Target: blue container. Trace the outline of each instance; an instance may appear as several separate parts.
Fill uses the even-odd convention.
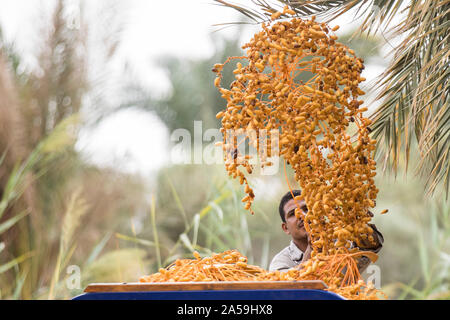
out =
[[[197,284],[185,287],[181,284],[174,285],[172,290],[169,285],[159,287],[164,290],[158,290],[158,286],[153,286],[149,284],[143,285],[135,285],[101,284],[88,286],[85,293],[73,298],[73,300],[345,300],[343,297],[335,293],[319,289],[316,282],[310,286],[301,284],[302,288],[272,288],[256,289],[262,284],[258,284],[252,285],[255,289],[249,289],[243,285],[243,289],[235,289],[237,285],[227,287],[223,285],[215,288],[211,285],[205,290],[194,290],[201,287]],[[298,282],[295,286],[299,287]]]

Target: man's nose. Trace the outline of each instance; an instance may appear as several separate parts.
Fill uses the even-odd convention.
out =
[[[303,218],[306,213],[302,210],[300,210],[300,214],[298,215],[297,219],[301,219],[299,220],[303,219]]]

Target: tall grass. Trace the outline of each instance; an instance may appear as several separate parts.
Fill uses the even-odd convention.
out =
[[[38,179],[49,169],[47,164],[52,158],[65,151],[67,147],[73,144],[74,138],[72,131],[68,130],[79,120],[76,116],[72,116],[60,123],[51,134],[41,141],[24,162],[16,164],[11,173],[4,188],[0,202],[0,220],[7,210],[13,207],[33,181],[32,179]],[[5,272],[17,266],[33,255],[34,251],[28,251],[15,258],[10,261],[0,264],[0,275]],[[0,223],[0,235],[15,225],[22,219],[30,213],[28,209],[24,211],[16,214]],[[21,292],[17,288],[22,288],[26,275],[26,273],[16,279],[16,289],[13,296],[17,296]],[[0,254],[5,248],[4,242],[0,242],[4,245],[1,247]],[[5,154],[0,161],[0,166],[2,165]]]
[[[81,125],[74,120],[79,110],[91,108],[93,112],[87,121],[94,122],[104,115],[107,108],[112,109],[105,98],[105,87],[110,84],[107,77],[109,62],[113,60],[120,40],[120,20],[111,7],[96,15],[99,29],[108,24],[107,32],[92,33],[89,27],[81,5],[80,28],[73,28],[68,20],[69,1],[57,0],[49,12],[40,12],[46,18],[36,24],[36,40],[39,44],[33,53],[38,65],[32,67],[27,65],[13,44],[6,43],[0,34],[0,153],[3,157],[0,169],[0,289],[3,298],[23,299],[68,297],[64,284],[64,267],[70,263],[79,265],[84,272],[83,278],[93,276],[86,270],[100,259],[101,252],[115,249],[110,237],[114,229],[120,231],[128,217],[143,206],[144,186],[140,178],[113,170],[98,168],[88,163],[75,148],[76,131]],[[100,44],[105,55],[100,58],[91,56],[93,44]],[[83,227],[74,232],[77,222],[83,211]],[[88,66],[94,57],[99,72],[90,72],[93,68]],[[70,132],[71,138],[65,139]]]
[[[255,263],[267,268],[271,258],[270,246],[272,235],[281,236],[281,229],[276,231],[273,227],[273,217],[268,218],[262,210],[257,210],[257,214],[253,217],[244,209],[240,200],[245,195],[240,185],[230,180],[221,167],[189,166],[177,166],[164,170],[160,175],[157,194],[159,201],[156,205],[157,219],[150,218],[151,223],[144,226],[139,235],[116,234],[117,238],[125,241],[125,245],[131,243],[155,252],[156,246],[161,249],[156,253],[161,255],[162,267],[166,266],[178,258],[192,257],[193,251],[197,251],[203,256],[208,256],[215,252],[222,252],[226,250],[235,249],[247,255],[251,263]],[[154,263],[148,272],[154,272],[160,267],[159,263]],[[162,240],[156,241],[155,233],[164,236]],[[191,184],[189,190],[183,187],[187,183]],[[189,179],[192,175],[197,177],[195,181]],[[154,215],[153,209],[149,213],[150,217]],[[190,190],[196,190],[195,194],[190,194]],[[158,256],[155,261],[160,261]],[[178,182],[175,186],[173,181]],[[279,219],[278,214],[275,218]]]
[[[88,205],[83,197],[82,197],[80,189],[74,191],[68,203],[68,207],[67,207],[63,222],[59,250],[54,273],[52,279],[50,286],[48,299],[53,299],[55,286],[59,279],[61,270],[66,266],[76,247],[76,244],[71,245],[73,235],[80,223],[82,218],[88,212]]]
[[[450,204],[446,200],[436,201],[437,202],[426,201],[422,207],[423,211],[413,217],[416,227],[413,231],[415,234],[415,239],[411,239],[412,250],[415,254],[409,259],[411,267],[416,272],[409,272],[406,270],[410,275],[408,280],[402,281],[394,281],[385,286],[387,292],[391,293],[395,297],[399,299],[450,299]]]

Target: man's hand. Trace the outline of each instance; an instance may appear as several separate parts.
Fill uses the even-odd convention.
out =
[[[364,239],[359,239],[358,247],[362,250],[368,251],[379,252],[381,248],[384,241],[382,234],[379,232],[374,224],[367,224],[372,228],[373,232],[373,233],[369,235],[373,240],[374,241],[370,241],[368,237]]]
[[[302,263],[305,262],[310,259],[312,250],[312,246],[310,242],[309,242],[307,247],[303,255],[302,262]]]
[[[311,240],[309,234],[308,235],[308,244],[306,249],[304,253],[303,254],[302,260],[298,267],[300,269],[304,268],[303,267],[303,263],[309,260],[311,256],[312,248]]]

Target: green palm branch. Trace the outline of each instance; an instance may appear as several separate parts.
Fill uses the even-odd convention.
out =
[[[272,12],[278,11],[287,5],[300,17],[315,15],[325,18],[328,22],[352,9],[356,10],[356,15],[364,18],[358,31],[367,33],[386,32],[390,38],[398,37],[403,40],[393,48],[393,58],[385,72],[381,76],[379,83],[380,94],[376,98],[382,102],[371,116],[373,122],[372,135],[378,142],[377,154],[391,170],[396,173],[402,160],[407,171],[411,152],[413,145],[418,151],[420,160],[416,168],[418,174],[427,176],[426,185],[428,195],[434,194],[437,186],[442,184],[448,198],[450,179],[449,159],[450,155],[450,133],[449,86],[450,0],[424,1],[413,0],[408,2],[388,0],[314,1],[286,0],[271,1],[267,0],[251,0],[251,4],[247,7],[221,0],[214,0],[217,4],[235,9],[251,19],[255,23],[269,21]],[[393,23],[393,16],[400,17],[399,23]]]

